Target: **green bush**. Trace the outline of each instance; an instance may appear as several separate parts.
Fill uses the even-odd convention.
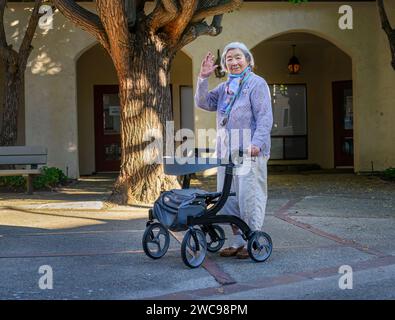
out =
[[[59,169],[55,167],[43,167],[41,175],[34,176],[33,181],[33,186],[34,190],[46,190],[51,189],[60,185],[63,185],[67,183],[67,176]],[[7,176],[3,177],[0,177],[0,187],[11,190],[16,191],[20,191],[25,190],[26,186],[26,179],[21,176]]]
[[[55,187],[59,185],[65,184],[67,182],[67,178],[61,170],[57,168],[53,167],[47,168],[49,167],[43,167],[42,170],[42,174],[38,176],[36,176],[33,180],[33,185],[34,189],[38,190],[43,189],[50,189]]]
[[[24,177],[20,176],[3,176],[5,177],[0,177],[0,187],[13,190],[13,191],[17,191],[21,190],[26,186],[26,182]]]
[[[390,180],[394,180],[395,182],[395,168],[390,167],[390,168],[387,169],[383,171],[383,174],[382,172],[384,178]]]

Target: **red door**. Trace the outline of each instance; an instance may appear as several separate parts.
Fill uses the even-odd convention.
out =
[[[345,166],[349,167],[354,165],[354,155],[353,132],[353,104],[352,81],[341,81],[332,83],[333,101],[334,132],[334,139],[335,167]]]
[[[120,140],[120,112],[119,89],[118,85],[96,85],[94,88],[94,96],[95,136],[95,156],[96,172],[111,171],[119,171],[120,167],[121,147]]]

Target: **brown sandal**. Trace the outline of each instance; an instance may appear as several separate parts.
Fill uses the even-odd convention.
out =
[[[237,252],[236,257],[239,259],[245,259],[249,258],[249,255],[247,249],[243,247],[242,249]]]
[[[231,247],[226,248],[220,251],[220,256],[224,257],[228,257],[235,256],[239,253],[238,252],[244,248],[244,246],[242,246],[237,248]]]

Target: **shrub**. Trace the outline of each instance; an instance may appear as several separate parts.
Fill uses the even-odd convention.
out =
[[[46,190],[51,189],[60,185],[63,185],[67,183],[67,176],[63,172],[63,171],[55,167],[43,167],[41,175],[34,176],[33,181],[33,186],[34,190]],[[6,189],[14,191],[20,191],[25,190],[26,186],[26,179],[21,176],[7,176],[3,177],[0,177],[0,187]]]
[[[390,168],[387,169],[382,172],[382,174],[383,178],[387,180],[391,180],[395,181],[395,168],[390,167]]]
[[[38,176],[36,176],[33,180],[33,185],[34,189],[38,190],[43,189],[50,189],[60,185],[64,185],[67,181],[67,178],[61,170],[55,167],[43,167],[42,170],[42,174]]]
[[[25,188],[26,184],[25,178],[21,176],[3,176],[5,177],[0,177],[0,187],[14,191],[24,190],[22,189]]]

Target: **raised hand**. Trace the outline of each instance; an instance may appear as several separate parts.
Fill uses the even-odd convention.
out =
[[[219,66],[214,64],[215,62],[215,60],[213,54],[210,52],[209,51],[203,60],[201,66],[199,77],[204,78],[208,78],[215,70],[215,69]]]

